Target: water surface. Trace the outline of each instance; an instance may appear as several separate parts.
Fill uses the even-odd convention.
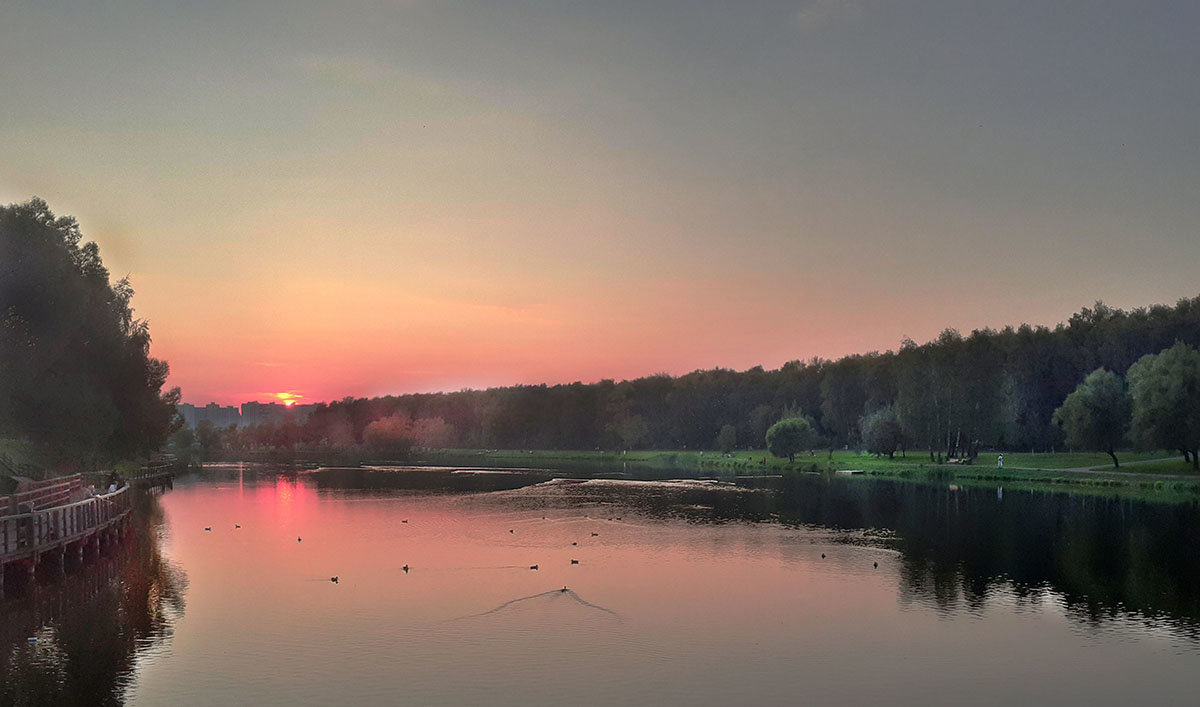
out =
[[[1200,564],[1196,552],[1200,514],[1194,505],[1156,505],[1091,497],[816,477],[759,482],[760,489],[714,482],[559,479],[545,470],[344,470],[278,475],[268,468],[231,465],[187,478],[140,510],[145,540],[100,564],[1,604],[6,649],[0,697],[6,703],[46,694],[63,703],[196,704],[748,704],[1084,701],[1100,704],[1191,701],[1193,671],[1200,666]]]

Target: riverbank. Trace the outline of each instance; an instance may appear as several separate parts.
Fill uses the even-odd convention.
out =
[[[981,454],[973,465],[930,463],[926,453],[916,453],[888,458],[848,451],[823,452],[797,457],[794,463],[759,450],[741,450],[729,453],[700,451],[474,450],[428,450],[420,458],[433,463],[616,470],[627,468],[677,470],[682,473],[736,477],[769,474],[822,473],[849,473],[866,477],[985,486],[1038,489],[1116,495],[1168,502],[1200,501],[1200,476],[1189,471],[1183,461],[1166,453],[1142,452],[1123,454],[1121,469],[1103,466],[1108,455],[1085,453],[1004,453],[1005,467],[998,468],[996,453]]]

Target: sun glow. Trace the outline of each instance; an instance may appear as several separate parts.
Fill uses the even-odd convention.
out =
[[[285,392],[279,392],[270,394],[278,401],[282,403],[286,406],[290,407],[296,404],[296,403],[305,396],[294,391],[289,391]]]

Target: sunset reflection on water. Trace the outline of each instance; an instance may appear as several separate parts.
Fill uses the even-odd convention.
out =
[[[753,703],[971,701],[984,689],[990,702],[1052,697],[1104,701],[1137,694],[1170,697],[1190,688],[1179,679],[1198,656],[1192,614],[1153,603],[1160,590],[1109,604],[1110,587],[1133,587],[1148,580],[1107,574],[1098,567],[1080,583],[1088,555],[1046,563],[1011,521],[997,524],[995,514],[1021,518],[1029,537],[1043,537],[1056,517],[1071,546],[1109,556],[1126,551],[1125,537],[1143,537],[1143,552],[1161,553],[1184,520],[1151,507],[1012,493],[1004,497],[922,486],[812,480],[765,491],[718,483],[555,479],[543,472],[472,474],[421,470],[339,470],[277,473],[265,467],[225,465],[183,480],[161,498],[160,557],[186,579],[179,611],[163,616],[168,628],[135,649],[135,660],[112,675],[133,704],[390,704],[398,701],[422,704],[730,704],[753,694]],[[1165,565],[1185,586],[1194,563],[1182,558]],[[1012,541],[1031,548],[1025,558],[1003,554]],[[1109,532],[1120,513],[1129,527]],[[1064,670],[1088,679],[1063,680]]]

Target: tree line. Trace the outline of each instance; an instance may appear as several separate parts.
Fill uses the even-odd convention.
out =
[[[243,446],[311,445],[337,447],[380,444],[380,425],[391,431],[435,425],[439,432],[431,446],[526,449],[702,449],[763,448],[768,429],[782,418],[805,420],[804,444],[824,448],[864,448],[879,453],[920,450],[932,460],[973,457],[984,447],[1028,451],[1048,451],[1089,446],[1056,423],[1055,412],[1090,374],[1100,368],[1122,377],[1144,356],[1157,354],[1179,342],[1191,347],[1200,344],[1200,296],[1176,303],[1124,311],[1097,303],[1054,327],[1023,325],[1000,330],[982,329],[964,335],[950,328],[926,344],[905,340],[897,350],[851,355],[835,360],[792,361],[775,370],[700,370],[677,377],[661,374],[625,381],[516,386],[479,390],[345,399],[320,406],[306,421],[231,432],[231,444]],[[1184,447],[1145,432],[1117,444],[1153,444],[1173,449]],[[414,434],[409,443],[423,445]]]

